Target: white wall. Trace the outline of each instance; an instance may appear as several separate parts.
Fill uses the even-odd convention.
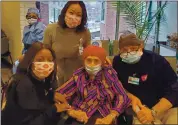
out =
[[[167,35],[170,34],[177,32],[178,32],[178,2],[174,1],[170,2],[168,2],[168,4],[165,10],[166,19],[166,23],[161,23],[160,31],[159,40],[160,41],[166,41],[167,39]]]
[[[176,51],[171,49],[170,49],[160,46],[160,55],[165,56],[176,56]]]

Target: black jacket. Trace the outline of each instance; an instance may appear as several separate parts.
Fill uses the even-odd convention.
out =
[[[178,87],[177,76],[175,72],[173,70],[170,65],[166,60],[165,58],[157,54],[150,51],[144,50],[141,59],[138,63],[134,64],[127,64],[123,62],[119,55],[114,57],[113,64],[113,68],[117,71],[119,80],[122,82],[124,88],[129,92],[135,95],[140,99],[143,104],[149,106],[147,107],[152,108],[155,104],[159,102],[159,99],[163,97],[167,99],[172,103],[174,107],[178,106]],[[134,78],[132,77],[139,79],[139,84],[132,84],[128,82],[130,77]]]
[[[5,107],[3,111],[2,112],[2,125],[56,125],[60,118],[60,114],[56,112],[57,110],[55,106],[52,104],[54,104],[53,99],[53,95],[54,87],[51,88],[51,84],[44,81],[40,81],[29,75],[16,74],[13,78],[7,91],[7,102]]]

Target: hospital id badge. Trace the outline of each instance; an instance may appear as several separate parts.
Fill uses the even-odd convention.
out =
[[[128,81],[128,83],[136,85],[139,85],[139,80],[141,79],[138,78],[129,76]]]
[[[84,48],[83,47],[83,38],[81,38],[79,42],[79,55],[82,55],[83,53]]]

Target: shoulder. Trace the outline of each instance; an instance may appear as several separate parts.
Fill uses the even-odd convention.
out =
[[[107,83],[112,86],[113,86],[113,82],[114,83],[119,80],[118,79],[117,72],[111,67],[113,66],[106,66],[102,68],[104,69],[102,70],[106,80],[107,80]]]
[[[115,57],[114,55],[113,61],[119,60],[120,58],[119,54],[118,56],[117,54]]]
[[[15,74],[9,79],[8,84],[8,91],[13,90],[11,89],[15,89],[18,93],[19,92],[30,90],[29,88],[32,88],[31,80],[29,79],[27,75],[22,74],[18,73]]]
[[[80,34],[86,36],[90,36],[91,34],[89,29],[88,28],[84,28],[84,29],[80,31],[76,31],[77,34]]]
[[[86,68],[82,67],[78,69],[73,73],[73,76],[76,76],[81,74],[85,72],[85,69]]]
[[[56,29],[57,27],[61,27],[56,23],[52,23],[54,24],[49,24],[47,25],[47,29],[52,30]]]
[[[114,56],[112,63],[113,67],[117,66],[115,65],[120,65],[122,62],[120,55],[115,55],[117,56]]]
[[[42,22],[38,22],[36,26],[36,28],[44,29],[46,27]]]
[[[104,73],[106,73],[110,75],[117,75],[117,73],[113,68],[111,65],[107,65],[109,66],[104,66],[103,69]]]
[[[47,25],[46,30],[46,31],[51,32],[57,31],[55,30],[57,29],[55,28],[60,27],[57,23],[55,23]]]
[[[24,30],[29,29],[29,25],[28,25],[24,27]]]
[[[45,27],[45,32],[44,36],[50,36],[54,37],[56,33],[56,29],[59,27],[61,27],[56,23],[52,24],[47,25],[46,29]]]
[[[158,54],[148,50],[144,50],[143,53],[145,57],[154,63],[159,63],[167,61],[166,60],[164,57]]]
[[[17,89],[16,87],[17,91],[26,91],[31,88],[33,87],[32,81],[30,79],[28,75],[20,74],[16,74],[14,77],[15,81],[17,84]]]
[[[90,33],[90,30],[87,28],[86,27],[84,31],[87,33]]]
[[[91,34],[89,29],[87,28],[86,27],[83,31],[84,34],[89,35]]]

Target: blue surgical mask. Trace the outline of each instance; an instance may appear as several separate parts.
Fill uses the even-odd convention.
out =
[[[141,57],[138,53],[134,55],[129,55],[126,57],[122,57],[122,61],[129,64],[133,64],[138,62],[140,59]]]

